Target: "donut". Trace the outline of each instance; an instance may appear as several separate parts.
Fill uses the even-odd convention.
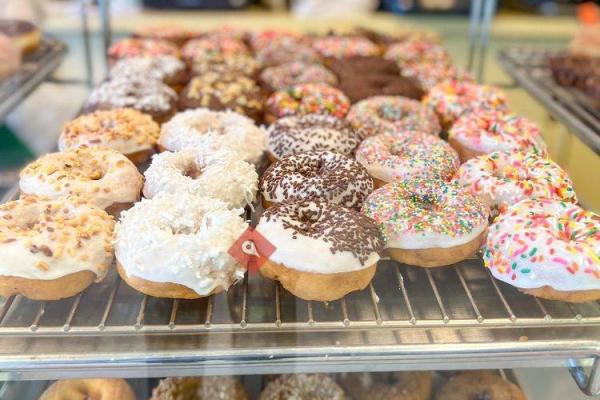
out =
[[[391,257],[402,263],[423,267],[434,267],[450,265],[475,254],[483,242],[488,221],[488,209],[479,199],[455,183],[434,179],[416,178],[388,184],[371,193],[364,204],[363,212],[379,225],[386,243],[386,247]]]
[[[526,396],[518,386],[504,379],[493,372],[492,371],[466,371],[452,377],[439,389],[435,396],[435,400],[463,400],[467,399],[480,400],[527,400]]]
[[[575,204],[554,199],[525,199],[511,206],[497,218],[490,228],[483,252],[484,263],[490,269],[494,277],[516,287],[523,292],[545,299],[579,302],[600,300],[600,216]]]
[[[292,86],[286,89],[273,93],[268,99],[266,105],[266,114],[265,118],[268,123],[273,123],[276,119],[293,115],[320,114],[331,115],[342,119],[347,113],[350,107],[350,101],[342,92],[335,88],[325,84],[317,84],[309,83]]]
[[[41,32],[37,26],[28,21],[16,19],[6,19],[0,18],[0,34],[7,36],[14,45],[20,50],[21,54],[28,54],[39,48],[42,38]]]
[[[100,400],[136,400],[136,396],[127,382],[122,379],[69,379],[65,380],[60,380],[56,381],[43,392],[39,400],[83,400],[87,399]]]
[[[21,49],[15,45],[9,37],[3,34],[0,34],[0,81],[1,81],[15,74],[21,66]]]
[[[140,292],[153,297],[191,299],[204,297],[226,290],[234,283],[243,278],[245,270],[227,251],[249,226],[240,215],[243,209],[228,209],[227,203],[208,197],[200,197],[191,193],[181,192],[179,193],[160,193],[151,199],[144,199],[122,214],[121,218],[115,229],[115,253],[119,275],[127,284]]]
[[[578,31],[573,39],[569,42],[568,49],[569,53],[579,56],[583,56],[600,57],[600,30],[596,24],[586,25]]]
[[[458,153],[463,162],[475,157],[497,151],[504,151],[511,150],[534,153],[546,157],[546,147],[539,129],[536,124],[518,115],[492,111],[481,111],[466,114],[462,116],[453,124],[448,133],[448,140],[450,144]]]
[[[266,208],[273,204],[290,202],[311,199],[330,202],[344,207],[360,209],[367,196],[373,189],[373,182],[367,171],[356,161],[343,155],[328,151],[310,151],[285,156],[270,166],[260,178],[259,189],[263,197],[263,203]]]
[[[423,178],[449,180],[453,177],[460,164],[458,156],[448,143],[434,136],[417,133],[412,135],[399,136],[385,133],[369,137],[362,141],[356,152],[356,160],[366,168],[374,179],[375,187],[382,187],[385,183],[416,178]]]
[[[245,42],[249,35],[249,34],[246,30],[229,25],[219,25],[215,27],[204,31],[202,34],[203,37],[225,37]]]
[[[223,201],[233,208],[239,208],[251,204],[255,199],[258,183],[258,176],[253,165],[247,163],[239,159],[234,155],[225,151],[213,152],[188,150],[174,153],[170,152],[164,152],[154,156],[149,167],[144,173],[145,180],[143,193],[146,198],[152,198],[161,192],[176,193],[187,192],[201,196],[210,197]]]
[[[273,46],[280,42],[301,42],[303,38],[302,34],[297,32],[280,29],[268,29],[250,34],[249,41],[250,45],[256,53],[260,52],[262,48]]]
[[[270,45],[260,48],[255,55],[257,61],[266,67],[270,67],[293,62],[300,62],[308,64],[320,63],[320,58],[316,51],[311,47],[295,40],[282,40],[274,42]]]
[[[313,47],[322,57],[331,58],[349,58],[359,56],[375,56],[380,55],[380,47],[366,38],[357,36],[358,37],[342,36],[328,36],[326,37],[316,38],[313,42]]]
[[[119,60],[111,67],[109,75],[109,79],[113,79],[117,78],[130,79],[159,80],[170,86],[177,88],[186,83],[188,79],[188,75],[185,63],[173,56],[158,56],[156,57],[130,57]]]
[[[158,123],[166,122],[175,112],[178,98],[176,92],[171,88],[160,81],[152,80],[144,80],[142,76],[138,79],[132,79],[132,77],[122,77],[113,79],[102,84],[93,90],[84,105],[83,109],[84,113],[89,113],[100,110],[110,110],[120,108],[132,108],[149,115]]]
[[[65,125],[58,140],[58,148],[62,151],[75,148],[98,146],[112,149],[123,154],[135,164],[139,165],[149,159],[155,151],[156,143],[160,134],[160,127],[154,122],[150,116],[129,108],[104,111],[97,111],[90,114],[82,115],[71,121]]]
[[[374,222],[360,213],[331,203],[313,200],[305,200],[296,202],[276,204],[264,211],[256,228],[259,233],[274,246],[275,250],[260,268],[261,274],[267,278],[279,281],[283,287],[296,296],[304,300],[331,301],[339,299],[353,291],[364,289],[373,278],[379,258],[378,252],[382,249],[383,243],[377,227]]]
[[[294,116],[281,118],[271,125],[267,131],[268,141],[269,158],[273,161],[287,155],[311,151],[330,151],[349,156],[353,155],[356,148],[360,142],[360,135],[359,130],[355,130],[348,122],[331,116],[316,114],[308,114],[303,116]]]
[[[422,90],[427,92],[437,85],[449,81],[454,81],[475,83],[473,76],[467,71],[452,64],[442,63],[427,62],[425,63],[417,63],[404,65],[402,68],[402,76],[413,79]]]
[[[322,374],[292,374],[290,375],[282,375],[277,378],[268,384],[258,397],[259,400],[278,400],[283,399],[306,400],[346,400],[344,392],[330,376]]]
[[[244,54],[234,55],[227,55],[215,54],[200,60],[195,60],[191,66],[192,74],[196,75],[200,75],[208,73],[214,73],[232,75],[243,75],[253,78],[257,76],[261,66],[253,57]]]
[[[170,25],[149,25],[138,28],[133,33],[133,37],[140,38],[158,40],[172,42],[178,46],[182,46],[187,41],[195,38],[199,36],[200,32],[190,28],[172,24]]]
[[[268,91],[272,92],[286,89],[292,86],[312,83],[317,84],[321,83],[331,85],[337,84],[337,78],[332,72],[322,65],[316,64],[310,64],[302,62],[290,62],[292,63],[283,64],[264,69],[260,75],[260,81],[265,86]]]
[[[221,55],[225,56],[234,55],[249,55],[249,50],[243,42],[229,37],[219,36],[214,36],[210,37],[206,37],[190,40],[183,46],[181,52],[183,60],[191,65],[197,61],[205,59],[214,55]]]
[[[350,373],[340,374],[337,380],[339,384],[350,397],[353,400],[371,400],[375,395],[378,400],[429,400],[432,392],[432,382],[433,380],[431,372],[426,372],[412,371],[410,372],[378,373]]]
[[[20,199],[0,205],[0,296],[7,297],[14,295],[21,295],[33,300],[57,300],[78,294],[94,282],[102,281],[112,265],[113,257],[112,237],[114,224],[113,218],[96,206],[88,199],[72,196],[53,199],[31,195],[22,195]]]
[[[428,65],[443,64],[447,65],[452,63],[450,56],[444,48],[437,43],[421,39],[409,39],[390,45],[384,53],[384,59],[393,61],[399,64],[402,69],[407,65],[428,64]]]
[[[242,75],[224,74],[210,72],[193,78],[184,89],[180,96],[179,103],[180,109],[207,108],[218,111],[227,110],[231,110],[248,117],[259,123],[263,117],[263,99],[262,90],[256,82],[248,77]]]
[[[460,166],[455,176],[457,183],[466,188],[474,195],[479,196],[483,202],[490,207],[494,215],[505,212],[508,207],[524,199],[550,198],[567,202],[577,203],[576,195],[571,181],[567,173],[551,160],[529,153],[500,151],[473,158]]]
[[[358,102],[352,106],[346,118],[349,123],[363,135],[361,139],[381,133],[401,133],[409,131],[417,131],[424,134],[439,135],[441,127],[435,113],[417,101],[397,96],[376,96]]]
[[[166,56],[179,57],[179,50],[177,46],[169,41],[139,38],[128,38],[118,41],[109,47],[107,52],[110,63],[113,64],[119,59],[131,57],[147,57]]]
[[[243,115],[230,111],[213,111],[203,108],[199,108],[178,113],[167,123],[161,127],[161,133],[158,143],[164,149],[172,151],[178,151],[188,148],[199,150],[206,149],[225,149],[234,152],[243,160],[256,165],[261,159],[266,147],[266,136],[264,131],[255,125],[253,121]]]
[[[444,128],[448,128],[461,116],[466,113],[484,110],[507,110],[507,101],[503,92],[496,87],[465,82],[450,80],[439,84],[433,87],[421,102],[434,111],[438,116]]]
[[[247,400],[248,396],[244,387],[237,377],[229,376],[205,376],[203,377],[172,377],[161,379],[157,387],[154,388],[150,400],[197,400]]]
[[[124,209],[128,208],[135,202],[139,200],[143,182],[143,178],[133,163],[120,153],[109,149],[90,147],[81,147],[60,152],[47,154],[26,166],[20,173],[19,189],[21,193],[39,195],[55,199],[65,196],[74,195],[91,199],[97,206],[116,216]]]

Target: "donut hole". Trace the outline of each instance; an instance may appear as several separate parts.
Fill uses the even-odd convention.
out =
[[[400,109],[396,107],[387,107],[379,107],[376,109],[376,113],[379,118],[393,122],[399,121],[406,117],[405,113]]]
[[[182,172],[182,175],[189,178],[194,180],[201,176],[202,174],[202,169],[200,168],[195,164],[191,164],[187,166],[186,166]]]

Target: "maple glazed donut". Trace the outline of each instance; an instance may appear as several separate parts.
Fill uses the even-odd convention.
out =
[[[448,143],[435,136],[426,134],[396,135],[385,133],[369,137],[363,140],[356,151],[356,160],[363,165],[374,179],[375,187],[380,187],[387,183],[402,180],[407,180],[418,177],[425,178],[436,178],[448,180],[453,177],[460,164],[458,156]]]
[[[135,394],[127,382],[122,379],[68,379],[64,380],[58,380],[51,385],[44,391],[39,400],[83,400],[87,399],[100,400],[136,400]]]
[[[360,213],[337,205],[321,201],[306,200],[296,202],[276,204],[264,211],[255,230],[276,248],[260,269],[261,274],[267,278],[279,281],[283,287],[296,296],[304,300],[331,301],[339,299],[353,291],[364,289],[372,280],[383,244],[377,227],[373,221]]]
[[[416,179],[388,184],[376,190],[367,198],[362,212],[379,225],[386,243],[386,248],[393,259],[406,264],[424,267],[435,267],[453,264],[475,254],[483,242],[488,221],[488,209],[480,200],[458,185],[437,179]]]
[[[261,393],[258,400],[279,400],[283,399],[306,400],[346,400],[344,392],[332,378],[324,374],[292,374],[288,375],[281,375],[269,383]]]
[[[157,141],[160,134],[160,127],[150,116],[130,108],[99,111],[79,116],[65,125],[58,140],[58,148],[62,151],[74,148],[98,146],[112,149],[123,154],[135,164],[138,165],[148,160],[155,151]]]
[[[411,131],[438,136],[441,130],[438,118],[435,113],[417,101],[399,96],[375,96],[360,101],[352,106],[346,118],[354,128],[361,130],[362,135],[361,139],[381,133],[403,133]]]
[[[455,176],[455,180],[462,186],[468,189],[472,194],[480,197],[491,209],[494,214],[502,213],[510,206],[524,199],[551,198],[568,202],[577,203],[577,198],[568,174],[553,161],[531,153],[511,152],[497,152],[473,158],[460,166]]]
[[[79,293],[95,281],[102,281],[113,263],[112,237],[114,225],[114,219],[87,199],[72,196],[53,199],[31,195],[22,195],[20,199],[0,205],[0,296],[6,297],[19,294],[34,300],[56,300],[69,297]]]
[[[165,56],[179,57],[179,50],[177,46],[170,41],[140,38],[127,38],[119,41],[110,46],[107,53],[111,64],[113,64],[120,59],[131,57],[148,57]]]
[[[360,209],[364,201],[373,188],[373,181],[364,167],[354,160],[343,155],[328,151],[316,152],[312,151],[288,155],[271,165],[263,174],[260,179],[259,188],[263,198],[263,204],[266,208],[275,203],[286,203],[301,200],[313,199],[330,202],[344,207]]]
[[[331,116],[316,114],[310,114],[302,116],[292,116],[279,119],[269,127],[267,132],[269,157],[272,162],[287,155],[311,151],[330,151],[345,155],[352,156],[360,141],[359,129],[355,130],[348,122]]]
[[[581,302],[600,300],[600,216],[571,203],[553,199],[532,199],[522,201],[508,208],[505,213],[501,214],[490,227],[483,253],[484,263],[491,271],[494,277],[516,287],[523,292],[545,299]]]
[[[127,209],[135,202],[139,200],[143,182],[143,178],[134,164],[123,155],[113,150],[98,148],[81,147],[61,152],[46,154],[24,168],[20,174],[19,188],[22,193],[39,195],[57,198],[68,195],[75,195],[91,199],[99,207],[106,210],[109,214],[118,215],[123,209]]]

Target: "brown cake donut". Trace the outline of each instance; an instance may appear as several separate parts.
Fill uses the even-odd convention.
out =
[[[153,389],[151,400],[216,400],[220,399],[227,400],[247,400],[248,397],[244,387],[236,377],[230,376],[207,376],[205,377],[171,377],[163,379],[159,382],[158,386]]]
[[[3,34],[9,37],[14,44],[19,48],[23,54],[29,53],[38,48],[41,42],[41,38],[42,36],[40,30],[32,23],[28,21],[15,19],[0,19],[0,34]]]
[[[454,376],[449,379],[436,394],[435,400],[527,400],[526,396],[520,388],[514,384],[505,380],[501,377],[490,371],[469,371]]]
[[[224,75],[213,72],[194,77],[184,89],[180,96],[179,103],[181,110],[196,108],[207,108],[218,111],[231,110],[247,116],[252,119],[258,122],[262,121],[263,111],[263,98],[261,90],[255,81],[245,76],[239,75]]]
[[[259,396],[259,400],[280,400],[284,399],[305,400],[346,400],[344,392],[335,382],[331,377],[323,374],[294,374],[292,375],[282,375],[270,382]]]
[[[136,396],[130,386],[125,380],[121,379],[72,379],[67,380],[58,380],[48,387],[38,400],[83,400],[87,399],[100,400],[136,400]]]
[[[378,373],[354,373],[340,374],[337,380],[340,385],[345,391],[350,399],[355,400],[369,400],[375,398],[379,400],[429,400],[432,392],[432,374],[429,372],[410,371],[412,372]]]

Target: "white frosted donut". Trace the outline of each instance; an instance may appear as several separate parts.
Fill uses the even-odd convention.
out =
[[[228,249],[232,246],[249,225],[240,216],[242,209],[229,210],[224,202],[210,198],[201,197],[185,192],[180,193],[160,193],[151,199],[144,199],[123,213],[120,221],[115,230],[115,254],[118,261],[128,276],[160,283],[175,283],[186,287],[203,296],[209,295],[213,290],[221,287],[226,289],[233,283],[243,278],[245,269],[228,253]]]
[[[456,181],[462,186],[468,189],[472,194],[480,197],[496,213],[505,211],[507,207],[524,199],[549,198],[575,203],[577,199],[570,179],[566,172],[551,160],[531,153],[513,152],[496,152],[473,158],[461,165],[455,176]]]
[[[120,59],[110,70],[110,78],[133,78],[135,79],[141,77],[149,79],[153,79],[163,81],[168,84],[184,83],[182,78],[186,78],[186,66],[184,62],[173,56],[164,55],[153,57],[131,57]]]
[[[256,164],[261,158],[266,147],[266,136],[264,131],[255,125],[252,120],[240,114],[230,111],[214,111],[204,108],[199,108],[178,113],[168,122],[162,125],[159,144],[167,150],[176,151],[188,148],[197,149],[228,149],[236,153],[245,161]]]
[[[145,197],[150,198],[161,192],[175,193],[188,192],[199,196],[210,197],[224,201],[231,207],[240,208],[252,203],[255,199],[258,182],[258,175],[255,170],[254,166],[236,158],[234,154],[223,151],[212,153],[198,151],[187,150],[179,152],[164,152],[153,157],[151,164],[144,174],[145,180],[143,192]]]
[[[115,204],[136,202],[139,198],[143,183],[143,178],[133,163],[123,155],[113,150],[91,147],[82,147],[60,152],[47,154],[25,167],[20,174],[19,186],[22,193],[40,195],[56,198],[67,195],[76,195],[89,198],[100,207],[105,209]]]

